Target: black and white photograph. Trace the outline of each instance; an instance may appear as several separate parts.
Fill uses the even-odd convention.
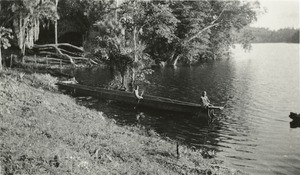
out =
[[[299,45],[300,17],[300,0],[0,0],[0,175],[169,175],[300,175],[300,49]]]

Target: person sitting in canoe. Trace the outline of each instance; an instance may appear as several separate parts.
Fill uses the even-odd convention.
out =
[[[205,107],[203,108],[207,108],[213,105],[210,104],[210,101],[208,97],[207,98],[207,94],[206,91],[204,91],[202,92],[201,101],[201,106]]]
[[[139,93],[139,86],[136,86],[135,91],[134,89],[134,94],[137,99],[138,99],[138,101],[141,99],[143,99],[142,94],[143,96],[144,90],[141,94],[140,96]]]
[[[143,96],[144,90],[141,94],[140,96],[139,93],[139,86],[136,86],[135,90],[134,88],[134,94],[137,99],[137,103],[135,107],[133,108],[136,109],[141,99],[143,99],[142,94]]]
[[[210,101],[208,97],[207,96],[206,91],[204,91],[202,92],[201,101],[201,106],[204,107],[205,110],[207,110],[207,113],[209,117],[209,120],[208,121],[210,125],[214,120],[216,116],[216,113],[215,115],[213,105],[210,104]]]
[[[204,91],[202,92],[201,101],[201,106],[205,108],[206,109],[218,109],[223,110],[224,108],[225,107],[215,106],[211,104],[210,105],[210,101],[208,97],[207,98],[207,94],[206,91]]]

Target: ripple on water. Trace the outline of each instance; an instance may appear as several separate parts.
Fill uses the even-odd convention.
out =
[[[206,90],[213,104],[226,106],[224,111],[225,117],[211,125],[188,116],[175,117],[168,114],[150,113],[145,112],[146,118],[139,122],[148,128],[153,128],[160,134],[180,141],[185,144],[199,148],[203,147],[217,151],[217,158],[221,160],[229,167],[240,169],[251,174],[300,174],[300,142],[300,128],[290,130],[288,114],[292,111],[300,113],[299,70],[299,46],[290,44],[254,44],[252,52],[244,53],[238,46],[234,51],[234,59],[204,64],[198,67],[190,67],[164,68],[158,69],[148,78],[152,84],[146,87],[146,93],[199,103],[201,91]],[[108,110],[110,114],[118,113],[118,120],[128,124],[136,122],[135,113],[122,108],[118,109],[114,106]],[[84,73],[83,80],[100,81],[99,77],[107,74],[95,71]],[[125,117],[120,117],[124,111],[130,113]]]

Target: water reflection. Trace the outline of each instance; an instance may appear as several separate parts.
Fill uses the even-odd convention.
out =
[[[221,106],[226,105],[224,118],[210,126],[204,121],[189,116],[151,111],[143,111],[145,116],[137,122],[136,115],[140,113],[127,106],[117,105],[99,101],[93,104],[94,108],[101,110],[116,119],[118,123],[127,125],[138,124],[154,129],[161,135],[177,140],[185,144],[196,147],[203,147],[217,151],[217,158],[224,161],[227,166],[240,169],[251,174],[291,174],[299,172],[300,156],[300,129],[290,129],[290,120],[287,116],[290,111],[300,111],[300,104],[299,49],[298,45],[282,44],[266,44],[264,45],[254,45],[253,51],[245,54],[241,49],[237,48],[233,59],[211,63],[207,63],[197,67],[157,68],[153,74],[147,77],[152,84],[146,87],[144,93],[198,103],[202,91],[206,90],[213,104]],[[99,69],[90,71],[78,71],[76,77],[86,84],[98,86],[106,81],[110,71]]]

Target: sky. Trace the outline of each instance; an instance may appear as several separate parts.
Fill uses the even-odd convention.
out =
[[[296,28],[300,28],[299,25],[299,8],[300,0],[258,0],[260,3],[262,7],[266,8],[267,12],[264,14],[259,16],[257,22],[252,23],[251,26],[254,27],[263,27],[268,28],[272,30],[277,30],[281,28],[292,27]]]

